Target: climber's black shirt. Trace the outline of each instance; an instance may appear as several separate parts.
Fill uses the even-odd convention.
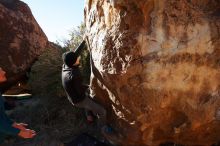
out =
[[[88,88],[88,86],[84,85],[83,86],[83,81],[79,68],[79,66],[74,66],[71,68],[70,68],[64,64],[62,70],[62,83],[63,87],[65,90],[67,94],[68,98],[71,102],[75,104],[83,100],[86,96],[86,91]]]

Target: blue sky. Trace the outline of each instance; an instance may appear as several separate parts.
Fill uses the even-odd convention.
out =
[[[84,21],[83,10],[84,12],[84,0],[21,0],[24,2],[29,6],[35,18],[47,36],[49,40],[50,41],[55,42],[56,40],[59,41],[63,41],[63,39],[69,39],[69,32],[74,28],[75,28],[80,25],[80,23]]]

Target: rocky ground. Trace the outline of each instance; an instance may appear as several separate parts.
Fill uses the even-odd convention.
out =
[[[86,133],[100,140],[101,141],[105,141],[100,132],[100,128],[97,125],[97,120],[93,123],[88,123],[85,118],[84,114],[84,110],[78,109],[73,107],[68,101],[65,97],[39,97],[33,96],[32,98],[23,100],[15,100],[15,108],[7,111],[11,118],[18,122],[23,122],[29,124],[28,128],[36,130],[37,136],[30,140],[26,140],[16,137],[17,138],[11,137],[7,137],[5,144],[0,145],[1,146],[6,146],[4,145],[11,146],[60,146],[65,143],[68,143],[74,139],[74,138],[83,133]]]

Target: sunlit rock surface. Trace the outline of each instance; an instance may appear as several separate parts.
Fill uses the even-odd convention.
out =
[[[91,88],[92,94],[97,96],[97,98],[108,110],[109,120],[114,126],[118,130],[124,135],[123,145],[157,145],[169,141],[186,145],[210,145],[220,141],[220,109],[220,74],[220,0],[167,0],[86,0],[85,13],[85,18],[92,59],[93,69]]]
[[[34,18],[28,5],[18,0],[0,0],[0,66],[4,68],[7,72],[7,76],[10,82],[18,79],[21,75],[25,74],[25,72],[31,65],[40,53],[44,50],[46,46],[48,41],[46,36]]]

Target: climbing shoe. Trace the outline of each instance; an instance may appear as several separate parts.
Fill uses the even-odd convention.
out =
[[[93,111],[86,110],[85,113],[87,122],[90,123],[94,123],[94,122],[96,118],[92,112]]]

